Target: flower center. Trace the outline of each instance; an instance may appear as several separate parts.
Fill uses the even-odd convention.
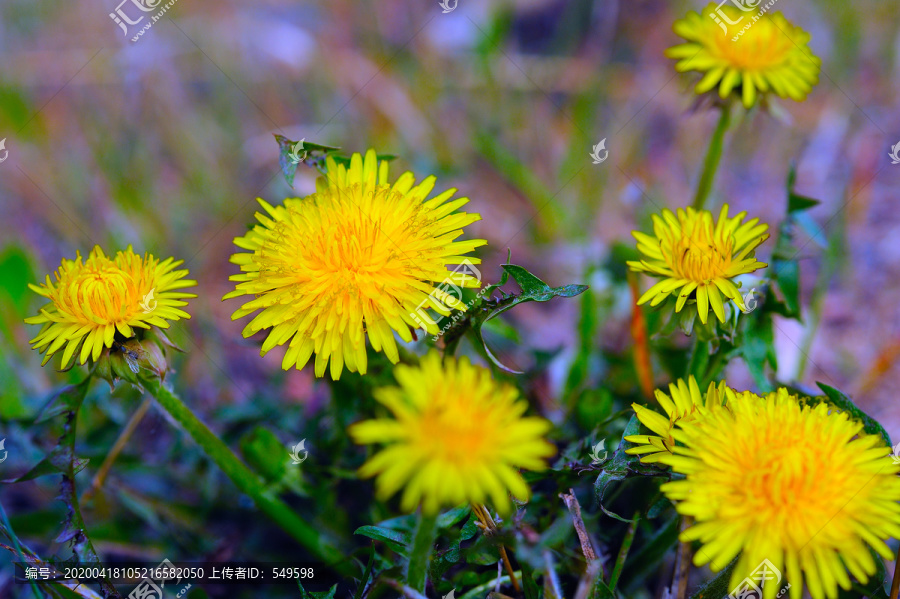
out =
[[[813,428],[799,428],[794,418],[786,417],[786,408],[779,406],[767,422],[760,422],[760,418],[745,419],[742,426],[756,427],[753,438],[735,439],[735,451],[730,452],[730,469],[739,474],[739,481],[734,482],[731,506],[723,509],[752,515],[750,520],[760,527],[771,527],[783,531],[787,540],[798,550],[803,546],[844,508],[852,497],[842,489],[851,489],[855,492],[866,483],[861,478],[859,486],[855,481],[841,480],[835,473],[852,471],[855,466],[847,461],[847,455],[840,451],[831,433]]]
[[[128,317],[139,310],[139,305],[143,296],[149,289],[143,290],[130,274],[124,271],[111,261],[89,260],[70,282],[59,285],[60,294],[56,302],[59,309],[68,312],[79,320],[97,324],[112,324]]]
[[[429,237],[428,228],[433,221],[422,216],[422,205],[408,202],[387,185],[364,191],[358,183],[345,188],[331,188],[305,200],[302,210],[290,207],[288,218],[278,223],[272,235],[272,241],[261,248],[262,262],[272,264],[260,276],[280,280],[286,275],[306,289],[306,293],[314,291],[327,303],[344,299],[368,299],[380,304],[387,296],[397,296],[416,281],[434,279],[427,267],[435,261],[422,241]]]
[[[480,463],[484,461],[486,452],[490,447],[490,436],[488,431],[497,431],[490,424],[490,414],[476,408],[450,411],[440,405],[431,404],[422,415],[419,434],[420,447],[427,447],[431,458],[457,464]],[[467,417],[461,417],[464,411]]]
[[[723,276],[730,265],[733,254],[734,239],[729,236],[725,238],[716,236],[711,220],[702,220],[682,223],[682,231],[679,237],[664,240],[661,249],[668,264],[678,277],[700,283],[705,283]]]
[[[767,69],[784,63],[791,54],[793,44],[774,24],[768,15],[760,15],[757,21],[753,22],[754,13],[735,10],[728,14],[733,21],[743,17],[740,21],[729,30],[750,25],[737,40],[733,41],[734,35],[722,35],[717,27],[712,39],[711,52],[735,67],[750,71]]]

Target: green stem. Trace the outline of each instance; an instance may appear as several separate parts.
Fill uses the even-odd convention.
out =
[[[707,371],[702,380],[698,380],[698,384],[703,391],[708,387],[709,383],[720,379],[722,372],[728,363],[725,352],[720,348],[711,358]]]
[[[407,584],[416,591],[424,593],[428,563],[435,542],[437,530],[437,515],[427,515],[420,510],[408,567],[407,578]]]
[[[701,340],[697,331],[694,331],[694,337],[687,367],[687,371],[685,374],[685,380],[693,374],[698,381],[698,385],[702,382],[702,378],[708,366],[710,354],[709,353],[709,343]]]
[[[221,439],[217,436],[186,407],[183,402],[156,379],[142,381],[148,392],[155,397],[157,401],[182,427],[239,489],[253,500],[257,506],[284,529],[317,558],[326,562],[329,566],[342,573],[349,567],[343,556],[336,548],[321,540],[318,532],[296,515],[294,511],[265,486],[261,478],[248,468],[228,447]]]
[[[730,103],[727,102],[721,105],[720,117],[709,146],[693,204],[693,208],[697,210],[704,209],[707,198],[711,190],[713,182],[722,154],[724,136],[730,122]]]
[[[639,519],[640,511],[634,513],[634,516],[627,530],[613,569],[608,586],[610,590],[614,591],[616,587],[619,578],[622,572],[636,532],[636,525]]]

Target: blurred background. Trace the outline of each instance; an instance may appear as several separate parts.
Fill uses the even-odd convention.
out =
[[[438,175],[437,190],[455,187],[484,218],[467,229],[468,237],[488,239],[481,270],[487,282],[498,280],[506,254],[552,285],[589,283],[588,299],[522,305],[505,321],[518,333],[503,357],[524,369],[537,366],[536,350],[547,352],[541,391],[549,404],[561,393],[583,331],[589,331],[588,383],[604,380],[604,352],[630,348],[631,294],[604,269],[616,241],[631,244],[630,230],[648,227],[651,212],[690,204],[716,113],[694,108],[696,75],[677,75],[663,51],[678,42],[671,22],[704,4],[696,1],[532,0],[462,0],[446,14],[436,0],[320,1],[315,2],[179,0],[134,42],[145,22],[122,28],[109,13],[141,14],[131,2],[5,0],[0,7],[0,136],[8,153],[0,165],[0,418],[9,459],[0,465],[0,478],[12,478],[37,462],[56,437],[29,425],[54,388],[79,374],[59,372],[28,347],[38,328],[23,323],[43,302],[26,287],[97,243],[110,253],[131,244],[137,252],[184,259],[200,295],[189,303],[192,320],[174,327],[173,336],[187,353],[176,361],[175,388],[234,447],[250,422],[271,425],[284,444],[312,435],[303,424],[335,391],[313,379],[310,369],[282,373],[280,349],[260,359],[257,341],[241,339],[243,324],[229,318],[241,301],[219,301],[231,288],[233,241],[252,222],[258,196],[272,203],[314,191],[315,170],[300,168],[292,190],[281,175],[273,133],[340,147],[348,153],[368,148],[398,156],[391,171]],[[797,164],[797,192],[822,201],[799,232],[804,322],[777,323],[778,379],[811,385],[818,380],[846,391],[893,435],[900,435],[900,367],[900,165],[892,165],[887,153],[900,139],[900,4],[870,0],[780,0],[776,8],[812,35],[811,48],[823,61],[822,79],[805,102],[778,101],[773,113],[740,111],[728,136],[712,199],[777,226],[785,212],[788,165]],[[219,493],[232,490],[157,410],[150,410],[85,516],[99,548],[154,559],[165,551],[185,555],[240,555],[232,542],[246,534],[235,506],[215,503]],[[22,540],[46,548],[62,513],[53,481],[0,488],[0,495]],[[79,452],[99,463],[140,400],[136,391],[94,389],[80,422]],[[729,384],[752,387],[746,366],[734,365]],[[590,149],[604,138],[609,160],[592,165]],[[210,519],[219,523],[212,537],[198,534]],[[261,543],[273,532],[264,526],[253,533]],[[770,241],[759,252],[765,262],[773,248]],[[147,533],[136,539],[129,528],[138,525]],[[307,442],[315,461],[317,441]]]

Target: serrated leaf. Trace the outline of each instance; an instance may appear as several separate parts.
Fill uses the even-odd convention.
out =
[[[35,423],[41,423],[65,413],[77,411],[81,404],[87,391],[86,387],[80,390],[80,385],[70,385],[59,389],[53,394],[39,413],[35,420]]]
[[[477,341],[476,346],[483,351],[486,357],[502,370],[515,374],[523,373],[505,366],[491,351],[484,340],[482,330],[486,322],[519,304],[532,301],[545,302],[557,297],[569,298],[579,295],[589,288],[585,285],[567,285],[559,287],[551,287],[523,267],[507,263],[502,265],[503,273],[499,282],[486,287],[481,296],[481,301],[472,308],[470,314],[447,332],[446,341],[448,352],[452,354],[458,341],[464,333],[470,331]],[[501,297],[492,297],[493,293],[508,282],[510,275],[515,280],[522,292],[518,294],[507,294],[501,291]]]
[[[890,437],[881,424],[857,407],[850,397],[840,391],[821,382],[816,383],[825,393],[830,404],[850,414],[852,418],[856,419],[863,423],[863,426],[866,433],[872,435],[881,435],[889,448],[892,446]],[[822,399],[821,397],[811,397],[807,402],[813,405]]]
[[[55,474],[59,474],[62,472],[46,457],[24,474],[16,478],[3,480],[2,483],[15,483],[29,481],[43,476]]]
[[[437,524],[438,529],[444,531],[441,536],[443,538],[450,537],[450,543],[446,549],[435,551],[430,564],[429,571],[432,580],[439,580],[455,564],[459,562],[461,555],[461,543],[474,537],[478,529],[476,525],[477,518],[468,505],[445,513],[438,517]],[[458,518],[460,513],[464,516],[469,515],[468,521],[458,532],[450,528],[462,518]]]
[[[523,291],[522,296],[526,297],[532,300],[541,302],[550,300],[554,297],[573,297],[587,290],[589,286],[583,285],[568,285],[556,288],[552,288],[544,282],[524,268],[517,265],[508,264],[500,266],[510,274]]]

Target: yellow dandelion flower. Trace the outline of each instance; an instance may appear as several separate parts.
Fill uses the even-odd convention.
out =
[[[677,422],[692,420],[702,413],[722,406],[725,399],[726,387],[724,381],[717,384],[711,383],[703,395],[694,377],[690,376],[687,383],[682,379],[669,385],[669,396],[660,390],[656,390],[655,397],[667,414],[668,419],[654,411],[638,404],[631,404],[640,422],[657,435],[626,435],[625,440],[639,445],[624,452],[631,455],[641,455],[641,463],[656,463],[664,455],[671,454],[675,442],[671,434]]]
[[[801,598],[803,578],[813,599],[838,597],[837,587],[850,590],[850,573],[864,584],[877,569],[867,545],[887,560],[893,557],[885,539],[900,536],[900,465],[893,464],[881,436],[863,434],[861,423],[850,419],[846,413],[829,412],[829,405],[803,406],[783,388],[763,398],[744,393],[725,410],[716,410],[697,420],[680,422],[674,436],[681,444],[660,460],[687,477],[661,486],[666,495],[677,504],[678,512],[694,518],[696,524],[681,533],[681,541],[702,543],[693,560],[698,567],[709,562],[713,572],[721,569],[740,553],[729,588],[734,588],[765,559],[784,574],[791,585],[791,598]],[[771,599],[778,589],[770,583],[764,590],[766,599]]]
[[[383,352],[395,364],[399,359],[394,333],[408,343],[417,327],[435,335],[440,331],[433,320],[419,317],[427,307],[446,317],[452,309],[467,309],[451,288],[480,286],[478,279],[470,274],[449,271],[447,265],[481,262],[465,255],[487,242],[483,240],[455,241],[466,226],[480,219],[480,215],[456,211],[468,202],[467,198],[451,199],[456,191],[452,188],[428,200],[436,181],[432,175],[416,185],[413,173],[406,172],[391,185],[388,181],[388,162],[378,163],[374,150],[369,150],[364,159],[359,153],[352,156],[349,169],[327,158],[328,181],[320,176],[315,193],[305,198],[286,199],[283,206],[274,207],[258,199],[267,214],[255,214],[260,223],[246,235],[235,239],[235,245],[250,252],[234,254],[231,259],[243,272],[230,278],[239,284],[224,299],[248,295],[255,295],[231,316],[234,320],[260,310],[242,332],[246,338],[263,329],[271,329],[261,349],[262,356],[277,345],[289,344],[281,367],[301,369],[315,352],[315,376],[323,376],[330,358],[330,375],[337,381],[344,366],[365,375],[367,365],[366,334],[374,350]],[[452,276],[453,285],[440,284]]]
[[[745,211],[729,219],[727,203],[714,223],[713,214],[707,210],[679,209],[676,215],[666,209],[659,215],[653,215],[654,237],[634,230],[638,250],[646,257],[640,261],[629,261],[628,266],[635,271],[664,279],[651,287],[638,301],[638,306],[648,302],[653,306],[660,304],[671,294],[678,293],[675,311],[680,312],[689,298],[694,297],[701,322],[706,324],[710,305],[720,322],[726,320],[723,301],[731,300],[742,310],[747,310],[738,287],[731,279],[738,275],[752,272],[768,265],[755,259],[754,250],[768,238],[768,226],[755,218],[744,223]]]
[[[719,6],[710,2],[701,14],[691,11],[673,25],[673,31],[687,42],[667,49],[666,56],[677,60],[676,70],[680,72],[693,71],[703,72],[704,76],[694,89],[697,94],[704,94],[718,85],[718,92],[721,98],[727,98],[733,91],[741,96],[744,106],[749,109],[756,101],[759,94],[773,93],[783,98],[803,101],[818,81],[821,60],[811,52],[808,46],[811,37],[803,29],[792,24],[781,13],[745,12],[734,6]],[[734,35],[728,33],[727,23],[732,25]]]
[[[545,459],[555,453],[555,447],[543,438],[552,425],[540,417],[524,417],[527,406],[515,387],[494,381],[488,370],[472,365],[467,358],[442,360],[437,351],[432,351],[416,366],[398,365],[394,372],[400,387],[376,389],[375,398],[392,412],[393,417],[364,421],[351,426],[348,432],[358,444],[384,443],[389,446],[371,457],[359,470],[363,477],[376,477],[377,494],[383,501],[405,486],[401,503],[403,510],[412,511],[421,504],[426,513],[435,513],[442,507],[465,503],[482,504],[488,495],[501,513],[510,512],[509,493],[523,501],[530,496],[529,489],[517,469],[541,470],[545,468]]]
[[[174,290],[197,285],[196,281],[185,279],[188,270],[174,270],[183,262],[169,258],[161,262],[150,254],[136,255],[130,246],[112,258],[107,257],[99,246],[95,246],[85,261],[78,252],[75,260],[63,259],[55,275],[55,282],[47,275],[45,283],[39,286],[29,284],[32,290],[49,300],[37,316],[26,318],[25,323],[44,325],[39,334],[30,342],[36,350],[47,353],[42,364],[46,364],[53,354],[65,347],[62,358],[62,367],[66,369],[80,346],[79,363],[83,364],[89,356],[96,361],[104,348],[111,347],[117,333],[127,339],[134,336],[134,328],[168,327],[170,322],[191,316],[179,308],[188,304],[183,300],[197,295]]]

